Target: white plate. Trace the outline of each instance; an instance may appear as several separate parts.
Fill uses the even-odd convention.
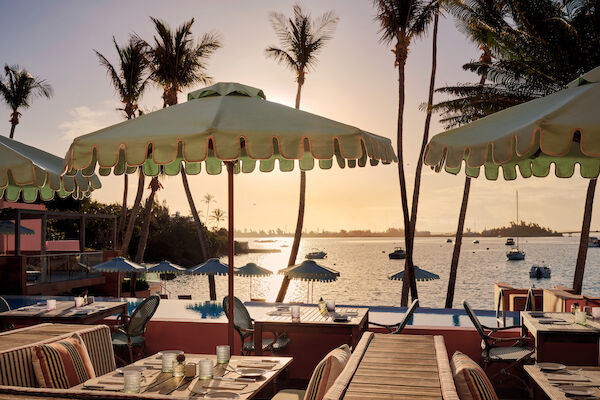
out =
[[[541,370],[554,371],[562,370],[566,368],[566,366],[562,364],[556,363],[546,362],[542,362],[544,363],[538,363],[536,364]]]
[[[116,372],[120,374],[123,374],[124,371],[132,370],[133,371],[137,370],[141,372],[147,369],[146,366],[139,366],[131,365],[133,366],[128,366],[116,369]]]
[[[577,396],[595,396],[596,392],[595,390],[591,388],[587,388],[579,387],[571,386],[573,387],[560,387],[559,389],[565,393],[570,395]]]
[[[258,378],[263,376],[267,371],[263,369],[255,368],[240,368],[242,369],[237,369],[236,371],[241,377],[250,378]]]
[[[208,392],[204,397],[204,398],[217,399],[238,399],[240,398],[239,394],[232,392]]]

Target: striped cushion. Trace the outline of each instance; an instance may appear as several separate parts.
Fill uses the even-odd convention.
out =
[[[30,346],[26,346],[0,354],[0,385],[35,387],[36,385],[36,380],[32,362],[33,348]]]
[[[86,330],[77,332],[85,344],[96,376],[100,376],[114,371],[116,367],[110,328],[105,325],[98,325]]]
[[[308,385],[304,398],[304,400],[322,400],[326,392],[332,385],[344,368],[350,357],[351,353],[348,345],[344,344],[338,348],[334,349],[321,360],[314,370]]]
[[[451,362],[451,366],[458,395],[461,400],[499,400],[489,379],[481,367],[466,355],[458,351],[453,356]]]
[[[88,352],[82,339],[76,333],[70,338],[64,339],[54,343],[37,345],[34,348],[33,366],[39,386],[45,388],[53,388],[66,389],[84,382],[91,378],[95,377],[94,370],[89,357]]]

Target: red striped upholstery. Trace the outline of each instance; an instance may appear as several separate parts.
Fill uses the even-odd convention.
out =
[[[318,364],[313,372],[305,393],[304,400],[322,400],[325,394],[333,384],[346,365],[351,354],[349,347],[345,344],[329,352],[322,361]]]
[[[71,338],[65,339],[49,344],[43,344],[35,346],[34,351],[33,364],[35,373],[39,386],[45,388],[59,388],[66,389],[84,382],[96,376],[84,343],[78,334],[74,334]]]
[[[461,400],[499,400],[492,385],[487,376],[480,366],[466,355],[458,351],[453,356],[450,364],[452,369],[455,383],[457,389],[458,395]]]

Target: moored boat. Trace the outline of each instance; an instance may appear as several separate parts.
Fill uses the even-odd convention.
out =
[[[394,251],[393,252],[388,254],[389,258],[392,259],[404,259],[406,258],[406,254],[405,250],[401,247],[396,247]]]
[[[588,247],[600,247],[600,240],[597,238],[599,237],[589,237],[588,243]]]
[[[525,258],[525,252],[516,248],[512,248],[506,255],[508,259],[508,260],[513,261],[524,260]]]
[[[540,279],[545,278],[550,278],[551,276],[551,270],[549,266],[545,265],[539,266],[541,265],[535,264],[531,267],[529,274],[530,278]]]
[[[452,243],[452,239],[448,239],[447,238],[446,243]]]
[[[306,255],[306,258],[309,259],[322,259],[326,257],[327,255],[327,253],[321,250],[316,249],[312,249],[314,250],[312,251]]]
[[[507,241],[506,239],[505,245],[510,246],[516,245],[515,244],[515,242],[513,238],[507,238]]]

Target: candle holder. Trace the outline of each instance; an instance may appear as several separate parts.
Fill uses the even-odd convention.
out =
[[[173,364],[177,355],[179,354],[183,354],[183,352],[181,351],[174,350],[170,351],[165,351],[161,352],[162,362],[162,367],[161,371],[164,372],[173,372]]]
[[[123,370],[124,382],[124,387],[123,391],[126,393],[140,393],[141,385],[141,370]]]
[[[186,359],[184,354],[178,354],[173,362],[173,376],[175,377],[179,377],[184,376],[185,372],[185,359]]]
[[[199,379],[212,379],[213,377],[213,361],[210,359],[201,359],[198,363],[198,373]]]
[[[228,345],[218,345],[217,347],[216,345],[216,350],[217,364],[225,364],[229,362],[230,358],[230,346]]]

